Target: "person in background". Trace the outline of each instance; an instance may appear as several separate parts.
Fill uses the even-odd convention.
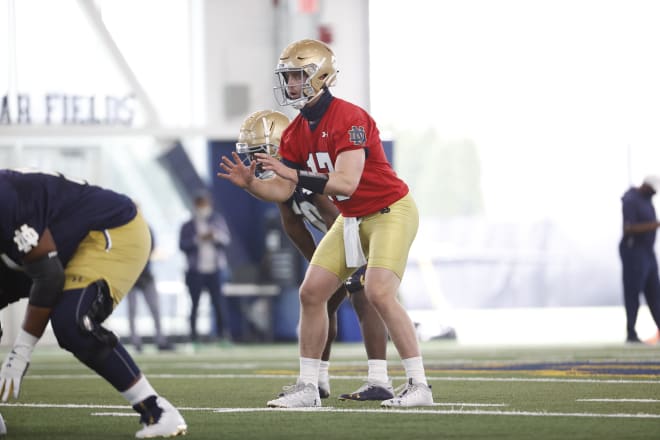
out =
[[[30,363],[32,354],[49,321],[59,345],[111,384],[139,414],[143,428],[136,433],[137,438],[168,437],[186,433],[187,425],[178,410],[156,392],[114,333],[104,327],[103,323],[132,287],[148,260],[151,243],[148,227],[134,202],[126,196],[85,182],[72,181],[59,174],[0,170],[0,253],[5,264],[19,270],[18,275],[0,277],[3,306],[22,297],[29,297],[24,318],[13,345],[0,369],[0,394],[4,402],[11,396],[18,399],[23,378]]]
[[[197,321],[199,303],[202,291],[206,289],[209,293],[214,312],[217,334],[221,341],[230,337],[225,328],[228,323],[224,319],[222,283],[223,272],[227,270],[227,264],[226,249],[231,240],[229,229],[225,219],[221,214],[214,210],[211,195],[207,190],[197,191],[194,197],[194,210],[192,218],[183,224],[180,230],[179,248],[186,255],[187,267],[185,275],[185,282],[189,291],[192,303],[190,315],[190,336],[193,343],[198,342]]]
[[[392,384],[388,376],[386,354],[388,336],[386,327],[375,309],[368,301],[364,292],[364,276],[366,267],[362,266],[347,279],[328,301],[329,330],[327,340],[321,358],[318,386],[320,398],[328,398],[330,394],[329,366],[331,348],[337,334],[337,311],[342,302],[349,297],[358,317],[368,359],[368,373],[366,382],[354,392],[340,395],[339,400],[380,401],[394,397]],[[316,194],[298,186],[290,198],[283,203],[277,203],[283,228],[289,238],[306,260],[310,261],[316,248],[316,243],[308,227],[312,227],[325,235],[340,213],[327,196]],[[287,116],[279,112],[268,110],[253,112],[244,121],[240,129],[236,148],[237,152],[247,154],[251,161],[257,152],[267,153],[277,158],[282,133],[289,123]],[[264,180],[274,177],[274,173],[265,173],[257,170],[257,178]]]
[[[153,318],[155,334],[154,342],[159,350],[163,351],[168,350],[172,350],[174,347],[162,332],[159,295],[151,268],[151,259],[155,245],[155,237],[151,226],[149,229],[152,241],[150,258],[147,262],[146,266],[140,274],[135,284],[127,296],[128,313],[130,336],[131,342],[138,352],[142,352],[142,339],[136,329],[137,295],[141,292]]]
[[[619,252],[622,264],[624,302],[626,314],[626,343],[641,343],[635,328],[640,303],[639,298],[640,293],[644,293],[647,304],[657,328],[660,329],[660,283],[657,260],[654,250],[657,229],[660,227],[652,201],[652,198],[660,188],[660,176],[647,176],[639,187],[631,187],[622,195],[623,235],[619,245]]]

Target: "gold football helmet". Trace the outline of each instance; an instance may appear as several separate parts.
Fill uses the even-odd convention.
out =
[[[283,131],[288,125],[290,121],[287,116],[282,113],[271,110],[262,110],[250,114],[244,121],[240,129],[236,149],[237,153],[242,154],[247,154],[250,161],[255,160],[254,153],[264,153],[269,154],[274,157],[279,157],[279,147]],[[264,172],[259,165],[257,165],[256,176],[261,179],[269,178],[274,174],[272,171]]]
[[[323,42],[310,39],[303,39],[290,44],[281,53],[275,72],[277,84],[274,88],[275,96],[278,103],[283,106],[290,105],[297,109],[301,108],[315,97],[320,94],[324,87],[329,87],[335,84],[338,71],[333,51]],[[294,90],[298,84],[289,84],[289,79],[297,76],[301,82],[298,90]]]

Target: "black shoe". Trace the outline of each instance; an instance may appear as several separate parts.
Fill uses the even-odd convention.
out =
[[[339,395],[339,400],[370,401],[382,401],[394,398],[394,391],[391,382],[387,383],[371,383],[367,382],[355,391],[353,393],[343,394]]]

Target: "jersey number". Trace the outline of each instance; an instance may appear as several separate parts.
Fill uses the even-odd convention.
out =
[[[310,153],[308,157],[307,164],[308,168],[313,172],[317,173],[327,169],[327,172],[334,172],[334,165],[331,160],[330,155],[326,152],[317,152],[315,153]],[[341,196],[330,196],[337,201],[344,201],[349,199],[351,197],[345,196]]]

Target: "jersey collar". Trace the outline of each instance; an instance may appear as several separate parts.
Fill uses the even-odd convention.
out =
[[[308,107],[304,107],[300,110],[301,114],[308,122],[311,130],[314,130],[325,113],[329,107],[331,102],[334,98],[329,89],[326,87],[316,103],[312,106]]]

